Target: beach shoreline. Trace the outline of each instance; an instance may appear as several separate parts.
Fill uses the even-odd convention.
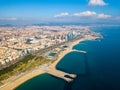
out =
[[[36,76],[46,73],[46,72],[41,70],[38,68],[32,71],[17,79],[8,83],[1,87],[0,86],[0,90],[14,90],[14,89],[28,80]],[[50,68],[56,68],[56,66],[59,62],[66,54],[70,53],[73,47],[74,46],[83,41],[88,40],[93,40],[97,38],[98,37],[88,36],[86,37],[85,37],[79,40],[77,40],[71,43],[70,44],[68,48],[61,52],[59,54],[56,61],[52,63],[49,67]]]
[[[9,82],[1,87],[0,86],[0,90],[13,90],[18,87],[18,86],[22,84],[28,80],[32,78],[41,74],[44,74],[46,72],[39,69],[36,69],[32,71],[24,74],[22,76],[18,76],[18,79],[13,81]]]
[[[55,68],[59,61],[63,58],[64,58],[64,56],[72,51],[73,46],[77,45],[78,44],[83,41],[88,40],[95,40],[97,37],[88,36],[88,37],[83,38],[79,40],[72,42],[66,50],[61,52],[60,53],[58,56],[57,60],[52,64],[51,63],[50,67]]]

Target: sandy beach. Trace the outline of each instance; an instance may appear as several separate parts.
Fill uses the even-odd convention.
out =
[[[41,74],[45,73],[45,72],[39,69],[36,69],[24,75],[16,80],[10,82],[6,84],[2,87],[1,86],[0,90],[14,90],[15,88],[23,83],[28,80],[32,78]]]
[[[32,78],[41,74],[45,73],[46,72],[39,69],[36,69],[34,70],[33,71],[28,73],[17,79],[8,83],[2,87],[0,87],[0,90],[14,90],[15,88],[23,83],[28,80]],[[56,61],[49,66],[51,68],[56,68],[57,63],[67,54],[70,52],[71,52],[73,46],[81,42],[81,41],[88,40],[92,40],[97,38],[94,37],[88,36],[84,38],[71,43],[70,43],[69,47],[65,50],[61,52],[60,53],[58,56]]]

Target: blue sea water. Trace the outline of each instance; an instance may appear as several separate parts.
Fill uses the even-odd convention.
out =
[[[33,78],[20,85],[19,87],[15,88],[15,90],[63,90],[66,83],[64,80],[54,77],[46,73],[41,75],[40,75]]]
[[[95,40],[91,41],[85,41],[73,47],[76,49],[88,50],[87,51],[88,53],[86,57],[87,57],[87,75],[83,76],[79,75],[75,80],[72,86],[72,90],[120,90],[120,27],[104,27],[100,28],[93,28],[94,31],[99,32],[105,37],[102,40],[101,38],[101,42]]]
[[[66,82],[60,79],[58,79],[54,77],[49,76],[48,74],[43,77],[44,76],[39,76],[38,75],[39,79],[34,79],[34,78],[31,80],[26,82],[17,88],[16,90],[25,90],[25,88],[29,85],[25,83],[27,83],[30,82],[31,88],[32,89],[28,88],[28,90],[120,90],[120,27],[118,26],[111,27],[103,27],[91,28],[92,30],[96,32],[100,32],[104,37],[104,38],[97,40],[88,41],[84,41],[78,44],[73,47],[74,49],[83,50],[87,51],[87,54],[80,53],[76,52],[72,52],[68,54],[57,64],[56,68],[66,72],[71,73],[77,74],[77,76],[74,80],[73,82],[66,84]],[[57,81],[59,86],[59,88],[56,84]],[[48,78],[44,80],[40,80],[45,78]],[[53,81],[51,84],[50,81]],[[46,88],[43,87],[46,85]],[[35,89],[33,88],[38,87]]]
[[[83,76],[86,72],[86,69],[85,56],[83,53],[75,52],[70,52],[72,53],[68,53],[57,65],[56,68],[65,72],[79,75],[80,73],[80,75],[83,74]]]

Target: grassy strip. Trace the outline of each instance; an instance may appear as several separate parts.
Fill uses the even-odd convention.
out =
[[[52,62],[52,61],[42,56],[41,56],[39,57],[38,57],[34,60],[30,66],[31,67],[29,67],[25,70],[29,71],[36,67],[41,65],[44,64],[51,62]]]
[[[23,59],[16,63],[11,65],[12,66],[7,67],[2,70],[0,70],[0,80],[3,80],[16,73],[23,70],[24,68],[25,67],[26,67],[30,60],[31,60],[35,57],[32,55],[28,55],[23,58]]]
[[[0,81],[8,78],[11,76],[16,74],[19,73],[31,70],[31,69],[35,68],[35,67],[40,65],[43,64],[50,62],[51,61],[41,56],[36,58],[36,60],[35,58],[33,62],[32,59],[36,57],[32,55],[28,55],[23,58],[23,59],[16,63],[2,70],[0,70]],[[26,66],[30,65],[29,66],[29,67]]]

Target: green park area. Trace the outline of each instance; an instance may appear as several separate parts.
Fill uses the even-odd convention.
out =
[[[26,56],[16,63],[11,65],[11,66],[5,68],[1,70],[0,71],[0,81],[6,79],[10,77],[10,76],[17,75],[24,72],[29,71],[35,68],[36,67],[46,63],[52,62],[54,62],[42,56],[36,57],[32,55],[28,55]]]

